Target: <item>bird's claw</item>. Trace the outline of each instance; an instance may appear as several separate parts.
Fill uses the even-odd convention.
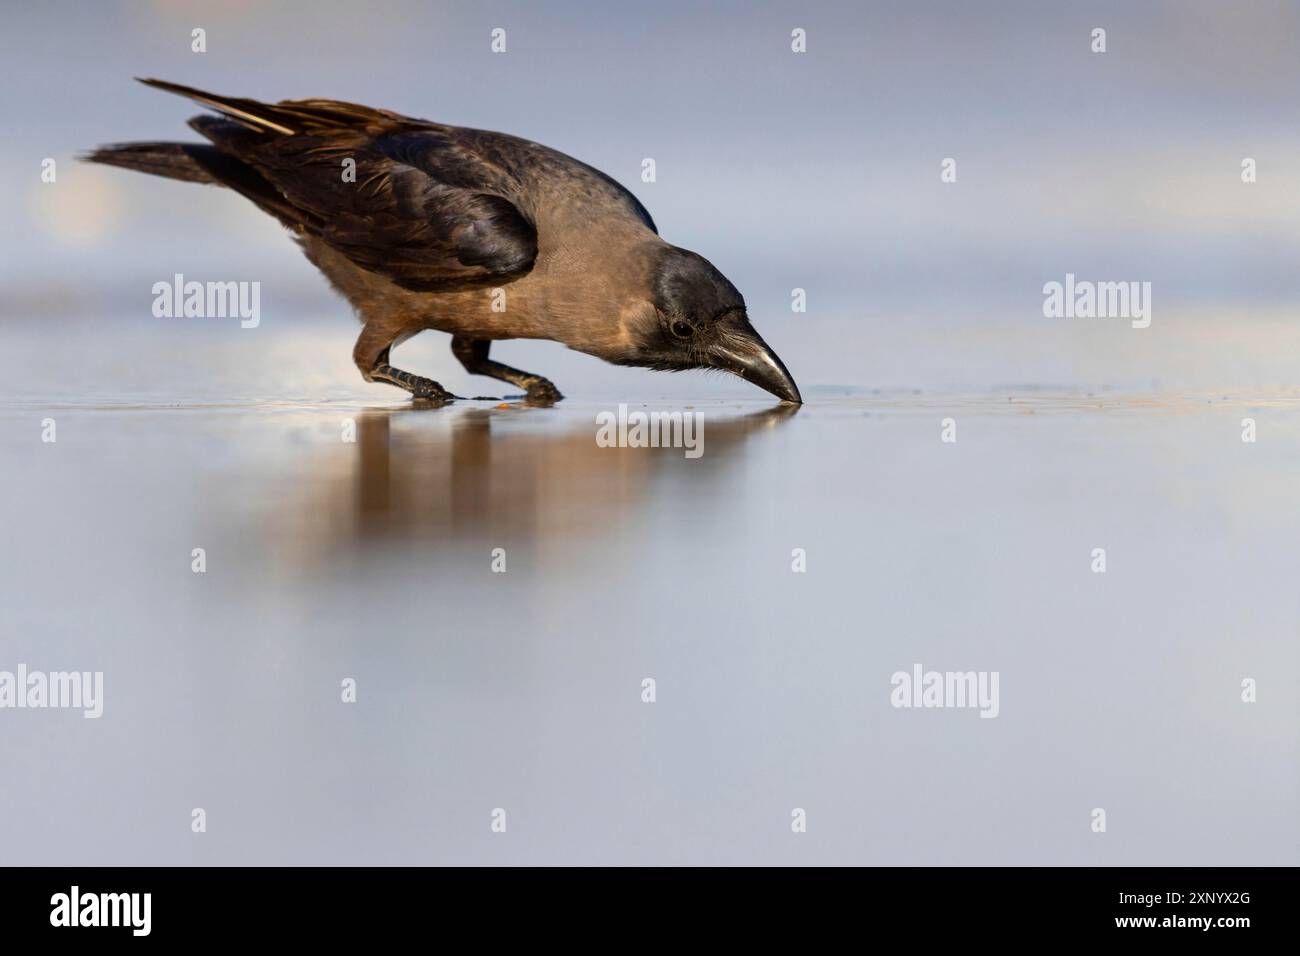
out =
[[[564,397],[559,391],[549,380],[543,379],[528,386],[525,393],[522,397],[527,404],[541,406],[553,405]]]
[[[413,401],[445,404],[461,398],[438,386],[431,387],[421,387],[412,391]]]

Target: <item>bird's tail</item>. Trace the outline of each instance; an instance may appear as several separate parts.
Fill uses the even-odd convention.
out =
[[[173,179],[212,184],[220,183],[210,170],[221,162],[221,154],[211,145],[168,142],[138,142],[103,146],[80,157],[86,161],[121,167]]]
[[[232,179],[248,179],[249,171],[245,164],[225,155],[213,145],[169,142],[142,142],[107,145],[80,157],[87,161],[122,167],[174,179],[239,187]],[[288,123],[305,118],[294,111],[283,108],[288,104],[275,105],[263,104],[253,100],[222,96],[161,80],[136,78],[146,85],[189,98],[221,113],[245,128],[264,133],[294,134],[296,129]]]
[[[163,80],[148,78],[136,78],[140,82],[151,87],[190,99],[253,131],[264,134],[289,136],[316,133],[344,128],[365,128],[368,124],[398,122],[405,118],[394,113],[347,102],[324,99],[287,100],[276,103],[266,103],[251,99],[216,94]]]
[[[249,99],[223,96],[156,79],[140,79],[146,85],[189,98],[224,115],[225,119],[195,117],[190,126],[219,144],[163,142],[122,143],[102,147],[80,157],[87,161],[122,167],[172,179],[220,185],[237,191],[292,229],[299,230],[307,213],[295,207],[257,168],[251,150],[241,150],[231,143],[234,132],[267,138],[334,131],[340,129],[366,129],[370,124],[401,122],[399,115],[354,104],[328,100],[301,100],[267,104]]]

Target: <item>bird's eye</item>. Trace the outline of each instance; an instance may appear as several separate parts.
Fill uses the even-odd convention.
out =
[[[694,329],[688,322],[678,320],[672,323],[671,330],[676,337],[684,339],[689,338],[693,335]]]

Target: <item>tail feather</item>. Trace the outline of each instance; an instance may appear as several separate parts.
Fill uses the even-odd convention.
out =
[[[163,80],[148,78],[136,78],[143,84],[188,98],[258,132],[272,132],[284,135],[311,134],[330,129],[365,127],[371,124],[381,125],[402,122],[404,118],[394,113],[348,102],[324,99],[287,100],[272,104],[251,99],[219,95]]]
[[[208,169],[218,150],[209,145],[168,142],[137,142],[102,146],[81,157],[85,161],[121,167],[179,180],[212,184],[219,182]]]
[[[285,124],[284,117],[278,116],[282,111],[273,106],[249,99],[221,96],[167,81],[150,78],[137,78],[140,82],[152,87],[189,98],[258,130],[269,130],[286,135],[294,135],[297,130]]]
[[[116,166],[179,180],[211,184],[229,188],[244,196],[281,221],[287,227],[297,230],[308,216],[293,205],[251,166],[206,143],[141,142],[118,144],[101,147],[81,157],[86,161]]]
[[[221,96],[160,79],[139,79],[144,84],[191,99],[222,114],[225,119],[207,116],[192,119],[191,126],[218,144],[165,142],[123,143],[103,146],[81,157],[87,161],[116,166],[179,180],[220,185],[233,189],[295,231],[320,227],[319,217],[307,209],[297,207],[259,171],[256,156],[261,147],[278,141],[280,136],[336,135],[342,130],[390,128],[404,119],[396,114],[333,100],[301,100],[267,104],[249,99]]]

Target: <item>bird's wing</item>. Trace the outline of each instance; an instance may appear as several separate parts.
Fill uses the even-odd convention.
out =
[[[295,229],[318,238],[360,266],[410,289],[436,291],[477,287],[514,280],[530,271],[537,254],[537,232],[521,201],[522,189],[512,174],[480,153],[457,129],[337,101],[309,100],[264,104],[251,100],[227,98],[157,81],[145,82],[184,95],[224,113],[224,117],[197,116],[191,124],[224,152],[251,166],[282,196],[288,209],[268,210]]]
[[[303,210],[307,230],[363,268],[382,274],[407,288],[436,291],[510,281],[530,272],[537,254],[537,230],[514,200],[519,189],[512,179],[460,145],[448,132],[424,129],[361,137],[335,134],[273,138],[247,158],[296,208]]]

